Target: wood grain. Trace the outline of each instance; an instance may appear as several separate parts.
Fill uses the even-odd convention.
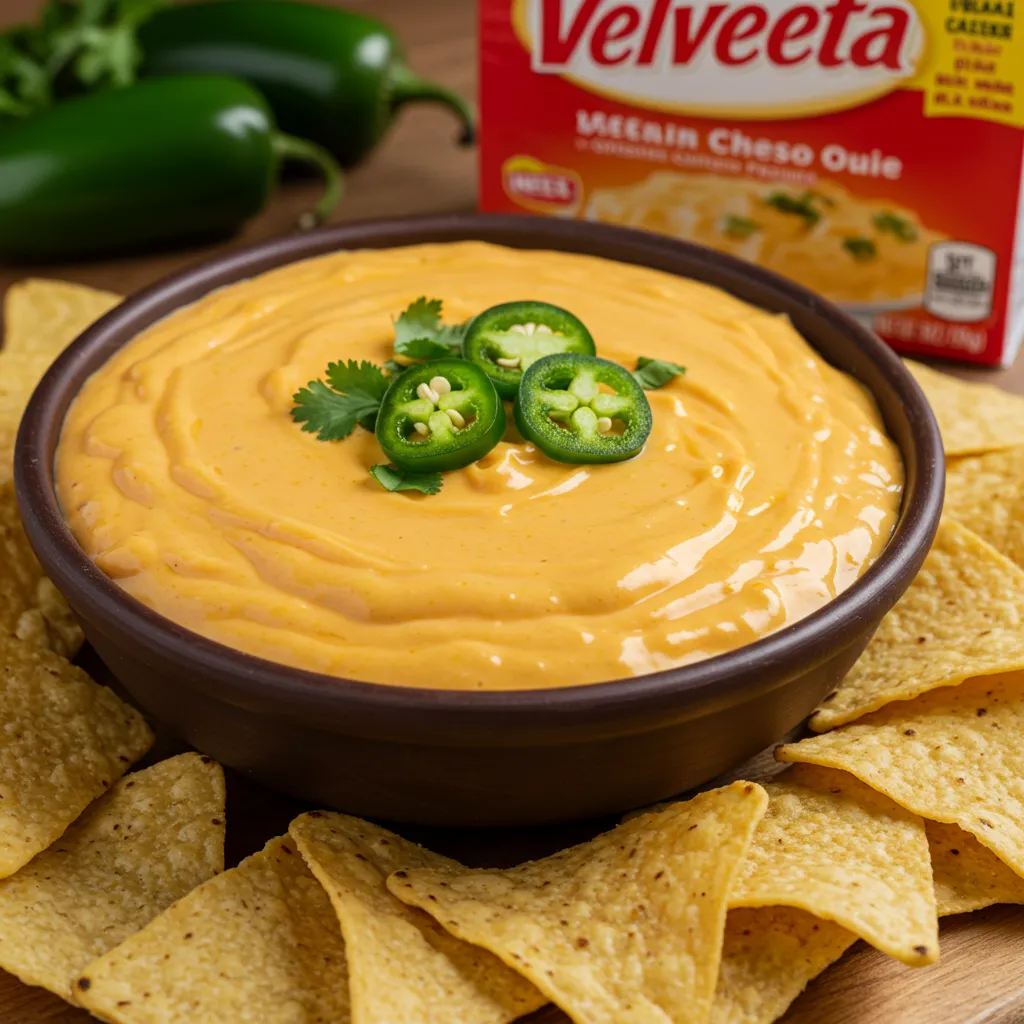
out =
[[[914,971],[860,943],[809,987],[784,1019],[784,1024],[1019,1024],[1024,1021],[1024,977],[1019,962],[1024,945],[1024,908],[1000,907],[942,922],[942,959],[931,967]],[[475,155],[452,144],[456,125],[444,111],[421,107],[406,111],[372,159],[349,176],[346,199],[333,218],[338,222],[409,213],[469,210],[475,206]],[[217,246],[155,254],[141,258],[40,267],[0,266],[0,291],[30,273],[63,278],[127,294],[179,268],[245,244],[287,233],[318,192],[312,184],[288,184],[279,191],[268,209],[233,240]],[[396,25],[407,44],[411,66],[471,95],[476,79],[474,0],[346,0],[347,7],[364,9]],[[412,837],[475,863],[501,863],[538,855],[585,838],[597,826],[584,824],[539,833],[473,834],[418,830]],[[233,863],[282,830],[302,806],[235,777],[229,778],[229,863]],[[81,1024],[92,1018],[42,991],[28,987],[0,971],[0,1024]],[[1023,360],[1013,370],[992,372],[953,368],[959,376],[984,378],[1024,394]],[[0,26],[33,16],[42,0],[0,0]],[[567,1017],[549,1008],[531,1017],[531,1024],[565,1024]]]

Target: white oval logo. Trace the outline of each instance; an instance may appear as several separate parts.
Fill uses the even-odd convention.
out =
[[[513,16],[516,31],[531,53],[531,66],[535,72],[562,75],[588,90],[645,106],[699,114],[758,119],[804,116],[859,105],[894,88],[915,74],[924,49],[924,32],[915,8],[906,0],[812,0],[761,0],[757,2],[710,0],[517,0]]]

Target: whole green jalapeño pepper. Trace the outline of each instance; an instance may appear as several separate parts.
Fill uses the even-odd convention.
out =
[[[341,174],[332,157],[318,146],[277,132],[266,102],[246,83],[226,77],[193,76],[146,81],[126,88],[68,100],[36,116],[6,126],[0,147],[0,257],[22,260],[53,260],[114,253],[229,236],[265,205],[282,160],[294,159],[314,164],[325,176],[326,188],[312,220],[324,219],[333,209],[341,193]]]
[[[314,4],[263,0],[217,0],[171,7],[156,13],[140,28],[139,39],[144,56],[142,76],[203,72],[229,74],[250,82],[266,97],[282,129],[325,146],[347,168],[361,161],[383,137],[400,107],[415,102],[433,102],[451,109],[462,123],[462,142],[469,144],[474,138],[474,116],[470,105],[454,91],[416,76],[404,63],[400,42],[386,25],[362,14]]]
[[[444,359],[410,368],[399,375],[390,386],[382,401],[376,420],[375,434],[380,447],[396,467],[412,472],[437,472],[462,468],[482,458],[501,440],[506,424],[504,406],[487,376],[479,367],[461,359]]]
[[[639,454],[650,434],[653,422],[651,410],[643,389],[630,372],[615,363],[592,356],[573,354],[555,354],[537,360],[523,374],[514,410],[516,423],[522,436],[549,457],[557,461],[575,464],[608,463],[626,460]]]
[[[524,371],[538,359],[556,353],[577,353],[591,355],[595,354],[595,345],[589,330],[574,314],[560,307],[540,301],[515,301],[494,306],[477,315],[471,322],[463,342],[463,353],[465,357],[483,368],[502,397],[510,400],[515,398]]]

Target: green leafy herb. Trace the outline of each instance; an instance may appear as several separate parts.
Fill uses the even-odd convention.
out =
[[[322,380],[312,381],[293,396],[292,418],[305,432],[316,433],[320,441],[340,440],[350,435],[358,423],[372,431],[380,404],[389,383],[380,368],[366,361],[360,362],[351,361],[330,363],[327,369],[327,384]]]
[[[443,484],[440,472],[426,473],[416,473],[399,470],[392,465],[380,464],[370,468],[369,472],[378,483],[388,491],[418,491],[427,495],[437,494],[441,489]]]
[[[30,115],[34,110],[49,105],[50,89],[45,69],[42,64],[18,46],[16,34],[0,37],[0,116],[24,117]]]
[[[732,214],[726,214],[723,218],[722,227],[723,233],[729,237],[742,240],[747,238],[760,229],[760,224],[752,219]]]
[[[442,300],[422,297],[413,302],[395,321],[395,355],[410,361],[430,361],[459,355],[463,338],[469,324],[442,325],[441,320]]]
[[[453,353],[447,346],[430,338],[423,337],[409,339],[401,342],[396,342],[395,349],[395,354],[410,360],[427,362],[450,357]]]
[[[845,238],[842,243],[843,248],[856,260],[860,262],[867,262],[877,257],[877,248],[874,241],[869,238],[861,236]]]
[[[807,223],[807,227],[812,227],[817,224],[821,217],[821,212],[813,204],[813,200],[817,198],[817,194],[807,190],[801,196],[796,196],[783,192],[775,192],[771,194],[764,200],[765,204],[783,213],[790,214],[802,217]]]
[[[685,374],[685,368],[673,362],[643,357],[639,357],[633,376],[645,390],[655,390],[663,387],[678,376]]]
[[[402,364],[393,359],[388,359],[383,365],[383,371],[391,381],[406,369]]]
[[[0,37],[0,116],[27,117],[51,106],[56,100],[81,93],[126,86],[134,82],[142,54],[137,39],[138,28],[156,11],[170,4],[168,0],[51,0],[44,8],[37,23],[16,28]]]
[[[873,224],[879,232],[892,234],[903,242],[912,242],[918,239],[918,231],[914,224],[907,219],[887,211],[874,215]]]
[[[338,362],[330,363],[327,368],[327,381],[331,388],[337,392],[347,394],[363,392],[381,401],[390,383],[381,368],[367,361],[348,360],[347,362]]]

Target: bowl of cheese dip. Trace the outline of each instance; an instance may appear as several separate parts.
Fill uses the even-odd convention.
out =
[[[78,614],[94,647],[141,705],[202,750],[290,792],[366,816],[444,824],[519,824],[594,816],[660,799],[716,776],[793,729],[838,682],[921,564],[936,526],[943,488],[941,446],[927,404],[895,356],[833,306],[766,271],[689,244],[601,225],[487,216],[456,216],[345,226],[251,248],[169,279],[133,297],[84,334],[45,377],[27,413],[17,452],[17,486],[29,536],[44,566]],[[418,369],[397,340],[414,336],[419,298],[441,299],[451,356],[459,360],[490,310],[525,299],[572,313],[590,337],[575,366],[613,365],[591,396],[550,376],[527,397],[530,360],[509,359],[523,384],[490,400],[500,421],[472,462],[446,467],[433,489],[387,490],[371,471],[389,461],[381,423],[390,398],[343,437],[323,440],[296,412],[300,393],[336,362],[383,368],[381,393]],[[613,411],[640,360],[686,369],[630,399],[646,410],[644,443],[616,462],[599,456],[626,428],[608,416],[579,457],[557,455],[568,430],[550,430],[554,448],[529,432],[528,402],[563,400]],[[411,441],[458,438],[484,414],[442,416],[465,384],[453,363],[395,409],[424,410]],[[543,351],[557,351],[571,330],[528,322],[498,336]]]

